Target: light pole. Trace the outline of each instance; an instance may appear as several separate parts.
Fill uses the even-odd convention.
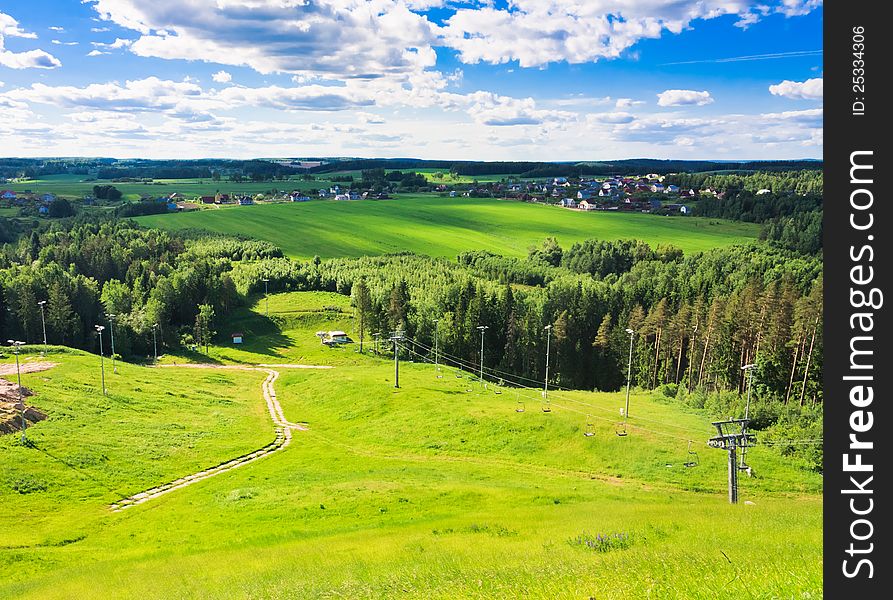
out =
[[[435,370],[439,372],[438,355],[438,327],[439,319],[436,319],[433,321],[434,325],[434,346]]]
[[[24,445],[26,442],[26,425],[24,404],[21,380],[19,357],[20,347],[21,346],[25,345],[25,342],[12,340],[8,340],[8,343],[12,345],[16,360],[16,364],[18,387],[18,403],[20,412],[21,426],[21,440]]]
[[[752,380],[753,370],[757,366],[754,362],[743,366],[740,368],[747,374],[747,394],[746,399],[744,419],[749,420],[749,407],[751,399]],[[746,444],[741,447],[739,470],[744,470],[748,468],[745,461],[746,457],[747,446]],[[744,427],[746,428],[748,424],[745,422]]]
[[[104,356],[102,340],[102,331],[106,328],[101,325],[95,325],[95,328],[98,333],[99,337],[99,341],[101,362],[101,377],[102,391],[103,395],[107,395],[106,390],[104,374]]]
[[[158,358],[157,349],[157,334],[156,336],[158,324],[154,323],[152,327],[153,335],[153,344],[154,360],[156,363]]]
[[[550,324],[546,326],[545,325],[544,329],[547,333],[547,342],[545,364],[545,373],[544,386],[543,397],[547,399],[548,391],[549,370],[550,360],[550,345],[551,331],[553,326]]]
[[[635,331],[628,327],[625,331],[630,335],[629,357],[628,362],[628,372],[626,390],[626,402],[624,412],[624,420],[628,419],[630,395],[631,374],[632,358],[633,342],[635,334]]]
[[[44,355],[46,355],[48,349],[47,346],[47,339],[45,319],[45,307],[47,303],[46,299],[38,302],[41,311],[42,329],[43,333]]]
[[[115,353],[114,337],[113,320],[116,315],[114,314],[109,314],[107,315],[109,322],[110,335],[111,349],[111,356],[113,368],[113,373],[117,373]]]
[[[262,282],[263,281],[265,285],[265,312],[267,317],[269,317],[269,306],[268,287],[269,279],[267,278],[263,278]]]
[[[484,381],[483,371],[484,359],[484,334],[488,327],[489,326],[482,325],[477,327],[481,334],[481,339],[480,362],[480,379],[483,385]]]

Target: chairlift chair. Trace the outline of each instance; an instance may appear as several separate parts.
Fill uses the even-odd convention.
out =
[[[695,467],[699,465],[699,458],[696,452],[691,450],[692,443],[689,439],[687,452],[689,460],[684,463],[684,467],[688,468]],[[693,455],[693,461],[691,458]]]
[[[518,400],[518,405],[516,409],[516,412],[521,413],[525,411],[524,405],[524,401]]]
[[[617,425],[615,429],[615,434],[619,437],[624,437],[628,436],[627,426],[625,422],[624,422]]]
[[[551,408],[550,403],[548,399],[546,399],[543,404],[542,407],[542,412],[546,413],[550,413],[551,412]]]
[[[586,429],[583,435],[586,437],[590,437],[594,436],[594,425],[592,422],[591,416],[587,414],[587,420]]]

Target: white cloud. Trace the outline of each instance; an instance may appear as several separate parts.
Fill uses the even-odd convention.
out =
[[[232,77],[231,74],[223,70],[220,70],[212,75],[212,81],[219,83],[228,83],[232,81]]]
[[[172,59],[182,59],[251,67],[259,72],[311,73],[349,78],[393,76],[416,71],[433,66],[436,56],[430,43],[433,39],[432,26],[424,16],[411,12],[402,0],[343,0],[325,3],[312,3],[301,0],[221,0],[217,2],[191,2],[188,10],[183,10],[182,0],[156,0],[149,2],[134,0],[94,0],[94,8],[103,19],[142,34],[130,48],[136,55]]]
[[[769,86],[769,90],[771,94],[792,99],[823,100],[823,78],[813,78],[802,82],[798,82],[787,80],[782,81],[781,83]]]
[[[73,46],[78,45],[78,41],[71,41],[65,42],[55,39],[54,39],[50,41],[53,44],[58,45]]]
[[[698,106],[709,104],[714,101],[708,91],[700,91],[673,89],[658,94],[658,105],[664,107],[693,105]]]
[[[90,29],[91,32],[96,33],[106,32],[110,31],[110,28],[106,27],[94,27]]]
[[[1,41],[3,36],[36,39],[36,34],[22,30],[19,26],[18,21],[11,16],[0,11],[0,39]]]
[[[53,69],[61,66],[61,61],[54,56],[40,49],[32,50],[18,53],[5,50],[0,37],[0,66],[3,66],[14,69],[26,69],[30,68],[45,69]]]
[[[16,69],[36,68],[41,69],[52,69],[61,66],[61,62],[54,56],[40,49],[18,52],[6,51],[4,37],[15,37],[29,39],[36,39],[36,34],[22,30],[17,20],[7,14],[0,12],[0,66]]]
[[[49,29],[49,30],[57,32],[62,32],[66,30],[63,27],[59,26],[51,26],[47,28]]]
[[[821,3],[816,0],[784,0],[783,4],[742,0],[645,0],[512,0],[503,8],[495,8],[488,2],[482,7],[459,8],[438,31],[444,44],[458,51],[460,60],[467,63],[482,62],[500,64],[515,60],[523,67],[538,67],[553,62],[581,63],[616,58],[643,39],[656,39],[666,32],[677,34],[690,27],[695,21],[711,19],[727,15],[737,15],[742,26],[752,24],[770,12],[778,12],[791,16],[809,13]]]
[[[638,100],[634,100],[629,98],[618,98],[615,103],[615,107],[618,109],[622,109],[631,108],[632,106],[641,105],[645,104],[645,101]]]
[[[130,47],[133,43],[133,40],[121,38],[116,38],[113,43],[91,42],[94,47],[108,49],[118,49]]]
[[[93,50],[89,52],[88,52],[86,56],[91,57],[99,56],[107,54],[110,54],[107,52],[103,52],[99,50]]]
[[[619,112],[599,113],[588,115],[590,119],[598,122],[610,124],[623,124],[630,123],[635,120],[635,116],[627,112],[617,111]]]

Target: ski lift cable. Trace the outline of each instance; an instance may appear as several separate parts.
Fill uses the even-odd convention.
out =
[[[659,424],[701,435],[705,433],[704,431],[689,427],[642,417],[636,417],[637,420]],[[605,412],[613,412],[611,409],[595,405],[576,399],[561,395],[553,391],[551,396],[570,402],[588,407]],[[472,371],[479,371],[480,367],[469,362],[464,361],[452,355],[438,351],[438,356],[451,358],[451,362],[457,363]],[[511,383],[516,386],[528,389],[538,389],[513,380],[508,377],[504,377],[505,381]],[[540,382],[536,380],[513,374],[508,374],[509,376],[529,381]],[[566,391],[579,391],[557,386],[552,387]],[[424,344],[413,342],[422,347],[426,348]],[[491,370],[485,367],[484,372]],[[504,373],[504,372],[496,370],[496,372]],[[422,357],[421,353],[416,355]]]
[[[626,425],[638,430],[679,440],[684,442],[688,442],[689,438],[670,433],[643,427],[634,423],[627,422]],[[591,415],[580,410],[550,401],[550,405],[557,408],[582,415],[588,415],[593,418],[615,423],[616,420],[596,415]],[[420,354],[409,348],[402,347],[407,351],[417,356],[424,361],[433,364],[426,356]],[[519,393],[520,396],[537,401],[542,400],[534,396]],[[519,386],[525,389],[539,392],[538,388],[532,388],[525,386]]]

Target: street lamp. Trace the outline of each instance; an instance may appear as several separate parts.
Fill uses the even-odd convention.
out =
[[[269,306],[268,287],[269,279],[267,278],[263,278],[262,281],[264,282],[265,286],[265,302],[266,306],[265,311],[267,317],[269,317]]]
[[[18,387],[18,406],[20,411],[21,425],[21,440],[24,445],[26,442],[26,426],[25,413],[22,388],[19,358],[20,346],[25,345],[25,342],[12,340],[8,340],[8,344],[12,345],[16,360],[16,364]]]
[[[434,346],[435,370],[439,372],[438,355],[438,327],[439,319],[436,319],[433,321],[434,325]]]
[[[102,333],[105,327],[101,325],[95,325],[95,328],[99,336],[99,342],[101,362],[101,377],[102,391],[103,395],[107,395],[106,390],[104,374],[104,356],[102,340]]]
[[[628,327],[625,331],[630,335],[629,357],[628,362],[628,371],[626,391],[626,401],[624,413],[624,420],[628,419],[630,395],[631,374],[632,358],[633,342],[635,334],[635,331]]]
[[[483,385],[484,381],[483,373],[484,357],[484,334],[488,327],[489,326],[482,325],[477,327],[481,334],[481,339],[480,362],[480,379]]]
[[[116,315],[114,314],[109,314],[107,315],[109,322],[110,335],[111,347],[111,356],[113,367],[113,373],[117,373],[117,369],[116,364],[114,339],[113,320]]]
[[[545,373],[544,386],[543,397],[547,399],[548,391],[549,372],[550,354],[550,344],[551,332],[553,326],[554,325],[550,324],[544,327],[544,329],[547,333],[547,342],[545,364]]]
[[[42,328],[43,332],[44,356],[47,352],[47,339],[45,319],[45,307],[47,303],[46,299],[38,302],[41,312]]]

